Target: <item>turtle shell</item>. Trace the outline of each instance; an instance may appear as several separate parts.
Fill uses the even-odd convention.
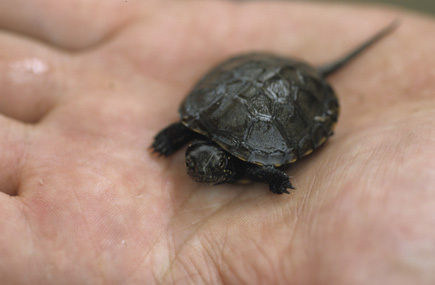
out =
[[[310,153],[324,142],[331,134],[339,113],[338,101],[333,90],[316,68],[302,62],[269,54],[249,54],[231,58],[215,67],[200,80],[181,105],[179,111],[182,122],[188,128],[207,137],[238,158],[256,164],[277,166],[295,161],[299,158]]]

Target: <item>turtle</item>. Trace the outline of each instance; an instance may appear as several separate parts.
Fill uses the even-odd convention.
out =
[[[252,52],[234,56],[224,61],[213,68],[201,78],[188,94],[179,107],[180,121],[171,124],[159,132],[154,138],[151,148],[160,155],[168,156],[189,143],[185,156],[187,172],[195,181],[212,184],[231,183],[243,180],[248,180],[268,184],[270,191],[277,194],[290,193],[287,189],[294,189],[289,177],[283,170],[284,166],[294,162],[318,149],[332,134],[339,115],[339,103],[334,91],[326,78],[390,32],[398,25],[396,20],[376,33],[357,47],[337,60],[317,68],[303,61],[265,52]]]

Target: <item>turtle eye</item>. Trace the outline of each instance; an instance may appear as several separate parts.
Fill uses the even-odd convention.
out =
[[[189,159],[187,159],[185,163],[187,168],[191,168],[190,169],[194,167],[194,162]]]

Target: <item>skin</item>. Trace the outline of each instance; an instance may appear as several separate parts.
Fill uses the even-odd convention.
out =
[[[0,280],[6,284],[58,284],[66,282],[77,284],[225,283],[236,284],[435,284],[435,124],[435,69],[435,20],[426,17],[388,8],[349,6],[343,4],[263,3],[233,3],[222,1],[118,1],[78,0],[50,1],[0,1],[0,191]],[[336,58],[397,16],[402,22],[400,28],[329,79],[339,95],[342,110],[334,136],[320,150],[286,170],[296,188],[291,195],[274,195],[262,184],[208,186],[192,181],[185,172],[183,150],[164,160],[147,149],[157,131],[177,119],[177,106],[197,79],[214,64],[231,54],[258,49],[304,58],[317,65]]]

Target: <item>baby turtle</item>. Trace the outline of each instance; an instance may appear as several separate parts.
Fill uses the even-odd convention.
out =
[[[341,67],[395,28],[397,23],[393,22],[348,54],[331,64],[316,68],[297,60],[264,53],[256,53],[241,55],[231,58],[218,65],[209,72],[197,83],[181,105],[179,111],[181,121],[171,124],[157,134],[151,147],[161,155],[168,156],[192,140],[186,152],[186,162],[187,172],[195,181],[216,184],[246,179],[269,184],[270,191],[277,194],[288,193],[288,188],[294,189],[289,180],[289,176],[279,168],[313,152],[331,136],[339,113],[339,104],[334,92],[325,78]]]

